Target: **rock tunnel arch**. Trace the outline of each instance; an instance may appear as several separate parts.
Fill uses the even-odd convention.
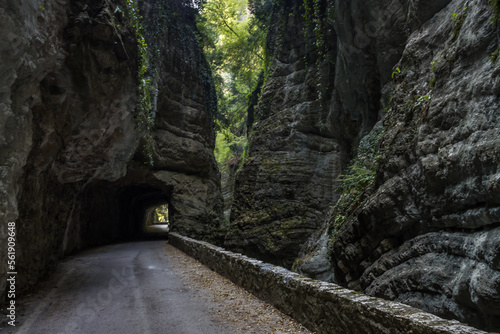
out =
[[[12,23],[5,29],[19,37],[20,42],[0,66],[8,70],[4,95],[9,98],[2,114],[6,119],[8,139],[0,164],[6,171],[2,177],[6,182],[0,191],[2,199],[0,213],[5,219],[16,223],[18,236],[18,266],[23,275],[19,278],[18,291],[20,295],[52,272],[52,266],[65,256],[86,248],[126,239],[136,239],[140,236],[145,211],[154,205],[169,202],[170,224],[183,234],[197,238],[209,238],[214,223],[211,218],[219,216],[222,211],[218,169],[213,155],[215,137],[213,121],[217,104],[213,82],[207,75],[209,68],[195,35],[196,24],[192,12],[177,11],[181,15],[159,17],[174,11],[158,11],[141,0],[138,4],[145,21],[144,36],[148,45],[158,45],[160,53],[155,82],[157,95],[154,126],[150,131],[154,164],[145,164],[145,129],[138,123],[136,106],[137,98],[137,39],[132,26],[115,9],[124,7],[116,1],[78,1],[63,3],[49,1],[52,5],[42,11],[28,2],[13,2],[1,16]],[[177,8],[183,5],[182,1],[164,1],[158,4]],[[5,280],[0,285],[0,297],[4,296]],[[0,268],[0,276],[6,277],[6,265]],[[36,46],[28,41],[42,39]]]
[[[193,174],[189,175],[167,171],[163,171],[152,173],[141,167],[137,169],[130,169],[126,177],[112,182],[106,181],[98,181],[89,185],[81,198],[84,202],[79,210],[82,214],[77,218],[85,226],[78,237],[82,242],[78,248],[86,247],[124,240],[137,240],[148,236],[146,229],[148,214],[158,206],[167,205],[168,209],[169,230],[177,232],[195,238],[210,240],[220,221],[216,220],[217,212],[222,212],[222,198],[215,179],[207,179],[206,175]]]

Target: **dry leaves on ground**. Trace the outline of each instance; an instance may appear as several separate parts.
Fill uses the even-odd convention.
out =
[[[225,323],[229,323],[240,333],[266,333],[280,334],[284,333],[311,334],[311,332],[290,317],[284,314],[269,304],[262,301],[253,295],[207,267],[196,260],[188,256],[181,251],[170,245],[167,245],[167,251],[170,257],[175,261],[174,266],[178,272],[182,275],[186,282],[190,284],[190,288],[200,297],[211,301],[213,307],[212,312],[215,320]]]

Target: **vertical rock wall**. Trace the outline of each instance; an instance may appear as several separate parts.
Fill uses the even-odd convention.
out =
[[[323,55],[319,55],[312,29],[304,29],[304,18],[297,1],[292,1],[289,5],[275,12],[272,20],[276,25],[276,31],[271,33],[276,47],[260,100],[255,112],[255,121],[250,135],[248,153],[243,167],[236,176],[234,200],[231,213],[231,223],[225,244],[229,247],[274,263],[290,267],[298,253],[300,246],[319,226],[322,218],[335,195],[334,190],[336,175],[340,174],[344,153],[339,144],[340,139],[334,131],[329,117],[331,85],[335,76],[334,63],[336,51],[336,38],[329,26]],[[322,90],[320,85],[329,85]],[[322,91],[327,95],[321,96]]]
[[[455,318],[487,330],[498,330],[500,326],[500,268],[497,263],[500,257],[499,174],[500,170],[499,129],[499,63],[497,59],[499,44],[498,7],[493,8],[493,2],[445,1],[434,9],[423,1],[408,7],[407,29],[409,33],[402,56],[395,66],[394,85],[390,95],[391,101],[384,122],[385,133],[382,138],[380,159],[375,192],[355,215],[344,224],[335,238],[331,254],[337,280],[353,288],[364,290],[369,294],[401,301],[445,317]]]
[[[310,1],[335,10],[330,29],[323,30],[328,49],[329,65],[319,62],[309,61],[317,54],[313,39],[303,33],[308,29],[303,0],[280,5],[284,14],[278,18],[283,33],[275,35],[277,47],[257,111],[248,157],[237,179],[231,226],[226,242],[228,246],[276,263],[289,265],[308,235],[315,234],[303,246],[294,268],[313,277],[337,282],[373,295],[403,302],[445,317],[457,319],[487,330],[498,330],[500,296],[498,182],[500,156],[498,139],[499,99],[499,9],[497,1],[442,0],[438,1]],[[334,188],[340,174],[348,165],[362,137],[381,132],[374,186],[370,195],[353,210],[341,226],[327,211],[340,195]],[[325,79],[326,90],[317,89],[318,76]],[[321,145],[310,145],[316,139]]]
[[[195,30],[193,9],[179,1],[146,1],[138,3],[143,18],[144,36],[148,45],[149,69],[144,78],[150,80],[154,123],[149,144],[146,127],[137,111],[138,82],[137,71],[139,64],[137,38],[124,2],[107,0],[77,1],[2,1],[0,14],[3,27],[0,43],[2,77],[0,103],[1,110],[0,155],[2,206],[0,212],[2,226],[15,220],[17,229],[17,266],[19,291],[25,290],[46,274],[61,256],[87,246],[124,238],[133,238],[140,235],[146,209],[167,202],[171,209],[171,223],[173,228],[188,235],[209,239],[213,222],[221,213],[219,178],[213,153],[214,137],[212,125],[215,104],[210,72],[198,45]],[[5,274],[5,234],[1,235],[0,261]],[[148,145],[152,148],[153,166],[146,165]]]

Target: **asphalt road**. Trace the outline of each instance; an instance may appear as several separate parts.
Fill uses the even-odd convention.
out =
[[[217,275],[162,240],[155,240],[113,245],[90,250],[67,259],[61,263],[52,279],[44,284],[44,288],[28,298],[19,302],[22,306],[19,310],[16,328],[1,328],[9,333],[61,334],[124,333],[150,334],[154,333],[219,334],[240,332],[245,333],[282,333],[286,332],[305,333],[297,329],[297,323],[286,328],[262,327],[262,320],[257,321],[250,308],[260,308],[247,300],[249,297],[241,293],[213,291],[213,286],[232,283],[219,276],[214,278],[210,275]],[[268,305],[258,312],[264,316],[274,315],[273,321],[281,326],[285,322],[279,313]],[[227,309],[223,308],[229,298],[235,304]],[[236,305],[241,305],[248,310],[237,311]],[[234,317],[231,322],[223,312]],[[235,317],[236,312],[242,313]],[[225,295],[222,301],[220,295]]]

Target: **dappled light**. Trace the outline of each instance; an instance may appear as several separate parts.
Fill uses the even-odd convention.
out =
[[[166,237],[170,229],[169,207],[168,203],[164,203],[157,206],[149,207],[146,211],[143,224],[143,231],[145,236],[148,237],[156,236],[157,237]]]
[[[155,213],[155,220],[153,224],[168,224],[169,222],[169,217],[168,204],[164,204],[157,207],[156,206]]]

